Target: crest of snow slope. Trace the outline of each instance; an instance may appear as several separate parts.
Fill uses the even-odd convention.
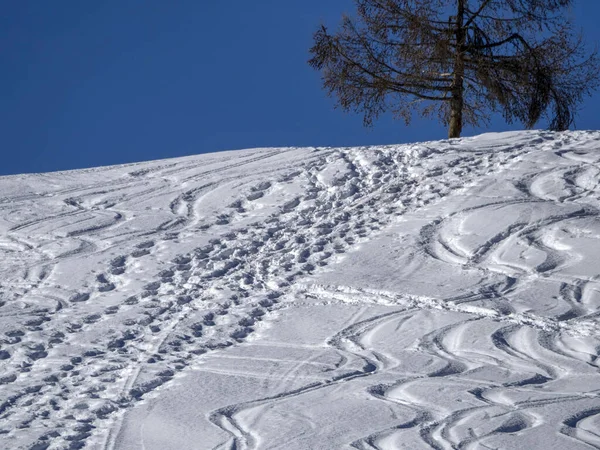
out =
[[[600,447],[599,353],[600,261],[600,132],[521,132],[411,145],[364,148],[258,149],[95,169],[0,178],[0,428],[2,448],[245,449],[590,448]]]

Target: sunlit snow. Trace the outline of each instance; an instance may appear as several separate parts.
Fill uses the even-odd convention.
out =
[[[13,449],[344,449],[557,449],[600,448],[600,132],[535,132],[488,134],[466,139],[384,147],[255,149],[95,169],[0,177],[0,448]]]

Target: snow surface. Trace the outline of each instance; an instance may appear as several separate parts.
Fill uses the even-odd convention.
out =
[[[600,132],[518,132],[400,146],[360,148],[291,148],[247,150],[112,167],[0,178],[0,448],[195,449],[417,449],[600,448],[600,319]]]

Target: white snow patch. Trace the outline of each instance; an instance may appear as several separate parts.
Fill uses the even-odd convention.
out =
[[[566,448],[599,447],[600,251],[600,132],[546,132],[491,133],[466,139],[384,147],[256,149],[93,169],[0,178],[0,430],[3,448],[226,449]]]

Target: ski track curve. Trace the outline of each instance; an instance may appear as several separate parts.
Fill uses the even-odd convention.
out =
[[[375,400],[412,412],[414,418],[346,443],[352,447],[378,449],[399,433],[412,433],[424,448],[473,448],[505,435],[526,433],[542,425],[535,411],[540,405],[563,403],[571,409],[555,431],[574,442],[599,448],[591,423],[598,414],[596,393],[569,392],[563,384],[575,367],[585,374],[597,373],[597,310],[590,293],[597,285],[597,277],[567,271],[578,262],[565,255],[552,232],[598,218],[598,159],[577,146],[599,140],[595,134],[561,136],[542,132],[525,134],[520,142],[458,145],[454,142],[376,148],[264,150],[102,169],[27,178],[29,191],[0,199],[4,227],[0,251],[13,257],[15,264],[2,268],[0,318],[3,322],[1,348],[0,434],[16,448],[80,448],[99,439],[106,450],[114,448],[124,412],[159,392],[162,387],[204,355],[243,342],[272,311],[284,312],[300,295],[317,301],[386,306],[392,311],[363,320],[357,318],[327,339],[327,345],[344,356],[343,361],[363,361],[362,368],[337,375],[282,394],[219,408],[210,414],[208,420],[230,437],[216,448],[253,449],[261,439],[235,419],[247,409],[268,407],[309,392],[360,379],[374,380],[366,392]],[[397,218],[478,184],[482,177],[508,170],[528,155],[532,148],[555,152],[557,167],[512,180],[519,196],[466,207],[435,219],[421,229],[419,246],[424,255],[442,263],[481,271],[481,281],[476,289],[454,298],[430,298],[336,286],[303,286],[299,280],[334,263],[343,254],[383,232]],[[391,383],[379,381],[400,370],[399,356],[364,345],[361,339],[387,322],[407,320],[421,311],[444,312],[457,320],[418,337],[413,350],[436,361],[436,369],[417,375],[406,373]],[[433,407],[429,402],[397,394],[418,389],[438,379],[459,387],[470,405],[450,411]],[[516,222],[505,224],[485,239],[461,239],[460,230],[466,229],[470,216],[522,205],[524,212]],[[512,307],[512,300],[526,293],[539,278],[558,285],[556,300],[562,312],[554,316]],[[66,268],[94,261],[80,287],[60,284]],[[517,242],[530,250],[532,262],[512,261],[508,256]],[[492,417],[496,427],[468,429],[463,425],[484,415]],[[504,372],[511,381],[491,382],[484,374],[489,366]],[[485,342],[468,345],[469,335],[487,333]],[[170,244],[181,250],[168,261],[161,260]],[[549,209],[540,218],[527,212],[531,207]],[[82,185],[81,173],[91,179]],[[21,249],[16,257],[11,246]]]

